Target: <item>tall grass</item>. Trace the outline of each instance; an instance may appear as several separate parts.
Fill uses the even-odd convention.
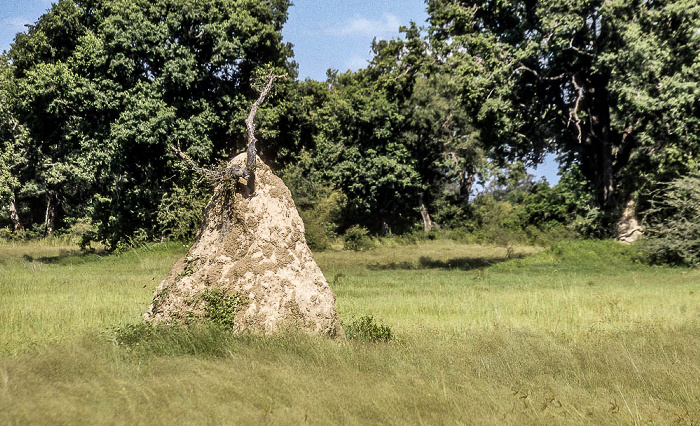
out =
[[[121,322],[138,321],[149,304],[155,286],[184,250],[182,245],[166,245],[136,249],[120,255],[93,254],[82,254],[76,247],[64,245],[52,240],[35,243],[16,243],[0,246],[0,337],[0,354],[14,354],[22,352],[31,347],[51,345],[89,330],[102,329]]]
[[[323,252],[316,257],[336,294],[342,321],[369,314],[390,327],[395,338],[388,342],[337,341],[294,334],[274,337],[233,336],[213,326],[139,331],[138,321],[150,300],[154,287],[184,249],[176,246],[141,249],[117,256],[84,256],[64,251],[71,248],[24,245],[0,248],[0,383],[0,419],[2,423],[233,424],[583,424],[698,424],[700,412],[700,270],[639,266],[627,250],[608,242],[566,242],[551,249],[482,247],[434,240],[406,247],[382,247],[365,252]]]

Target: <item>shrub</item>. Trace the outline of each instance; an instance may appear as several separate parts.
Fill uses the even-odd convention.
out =
[[[203,215],[203,211],[210,196],[210,188],[197,187],[190,189],[175,186],[170,193],[164,195],[158,208],[157,217],[158,228],[161,235],[166,238],[181,241],[189,241],[193,239],[201,223]]]
[[[243,308],[246,304],[247,300],[239,294],[228,295],[221,290],[216,289],[207,291],[202,294],[202,298],[205,303],[205,317],[216,325],[226,328],[233,328],[235,324],[235,314]]]
[[[355,225],[346,230],[344,237],[344,248],[349,250],[358,251],[363,251],[368,249],[372,247],[372,242],[368,235],[369,233],[367,229],[361,226]]]
[[[300,216],[304,223],[306,243],[312,251],[323,251],[329,248],[330,244],[330,239],[325,228],[315,215],[313,211],[300,211]]]
[[[642,244],[642,249],[650,262],[694,266],[700,265],[700,174],[693,174],[673,181],[664,185],[654,193],[650,201],[651,207],[643,213],[646,229],[646,237]]]
[[[340,192],[326,188],[317,190],[316,197],[311,204],[300,205],[299,212],[305,226],[305,234],[307,243],[312,250],[319,251],[326,250],[330,245],[332,238],[336,237],[335,230],[337,226],[336,222],[340,214],[346,203],[346,196]]]
[[[343,324],[346,336],[349,339],[354,339],[368,341],[390,341],[393,337],[390,327],[385,325],[375,323],[373,316],[363,316],[357,319],[353,318],[349,324]]]
[[[19,233],[16,232],[12,230],[8,227],[3,227],[5,228],[0,228],[0,241],[11,241],[16,240],[20,238]]]
[[[605,240],[589,240],[579,239],[559,242],[553,245],[545,252],[553,256],[557,263],[561,264],[578,265],[605,265],[609,266],[622,267],[633,264],[637,256],[635,247],[623,244],[611,239]]]
[[[83,241],[85,235],[95,234],[97,228],[94,226],[89,218],[80,218],[74,221],[66,232],[66,236],[68,237],[70,241],[79,243]]]
[[[292,164],[282,171],[282,177],[292,194],[294,200],[305,226],[305,234],[308,246],[315,251],[322,251],[329,247],[332,239],[337,237],[336,231],[340,217],[347,204],[347,198],[345,194],[329,185],[324,179],[306,169],[311,159],[309,152],[303,152],[296,163]]]
[[[150,324],[145,322],[139,322],[141,323],[130,324],[126,324],[122,326],[116,326],[113,330],[113,341],[118,345],[132,346],[141,344],[140,343],[153,337],[156,331],[156,328]]]

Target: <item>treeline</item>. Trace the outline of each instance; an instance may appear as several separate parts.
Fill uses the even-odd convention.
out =
[[[178,145],[201,164],[214,164],[243,149],[245,141],[244,116],[255,94],[258,75],[271,68],[290,76],[259,114],[260,151],[264,160],[284,176],[304,217],[312,244],[321,249],[332,236],[361,228],[377,234],[439,228],[497,239],[506,234],[531,241],[556,236],[614,236],[624,211],[650,212],[648,223],[657,227],[679,212],[654,200],[697,176],[700,146],[700,5],[691,0],[605,2],[601,1],[501,1],[428,0],[429,19],[425,27],[407,26],[399,39],[373,42],[373,58],[364,70],[342,73],[330,70],[326,82],[297,80],[292,48],[280,36],[291,2],[283,0],[137,0],[61,0],[25,33],[19,34],[0,64],[0,202],[0,226],[32,233],[80,232],[87,241],[101,241],[113,247],[132,241],[191,237],[210,189],[182,166],[169,147]],[[558,154],[562,179],[555,187],[528,178],[524,167],[538,163],[548,153]]]

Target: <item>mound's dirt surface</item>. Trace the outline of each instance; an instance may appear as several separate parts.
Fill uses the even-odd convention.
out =
[[[195,242],[185,257],[177,262],[165,280],[159,285],[145,318],[152,323],[172,323],[192,321],[209,315],[205,295],[213,290],[219,290],[241,301],[233,317],[236,331],[268,334],[291,328],[333,336],[342,334],[335,306],[335,297],[306,244],[303,223],[297,212],[290,192],[281,180],[258,158],[254,177],[248,182],[242,180],[217,187],[205,211],[203,224]],[[241,167],[246,160],[244,153],[231,160]]]

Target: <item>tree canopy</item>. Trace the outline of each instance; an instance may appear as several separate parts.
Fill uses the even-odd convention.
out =
[[[564,165],[577,164],[584,176],[592,185],[595,203],[613,217],[628,198],[646,189],[655,182],[681,175],[696,167],[700,144],[700,54],[700,6],[693,0],[638,1],[571,1],[429,0],[431,42],[444,66],[452,68],[462,84],[459,100],[474,120],[484,142],[503,161],[522,158],[535,163],[545,152],[558,152]]]
[[[263,65],[279,67],[293,73],[290,47],[282,42],[280,32],[287,15],[288,1],[209,0],[196,2],[179,0],[136,1],[106,0],[60,0],[25,34],[19,34],[8,54],[17,90],[14,94],[17,118],[27,130],[26,164],[17,174],[26,186],[32,185],[37,190],[23,198],[28,204],[42,198],[48,210],[55,210],[63,225],[82,215],[88,215],[98,228],[96,238],[113,245],[138,231],[152,237],[159,235],[157,212],[167,198],[182,188],[192,189],[191,179],[180,169],[169,147],[176,143],[197,159],[209,164],[246,144],[243,122],[249,99],[254,93],[251,84],[253,73]],[[24,215],[32,215],[35,209],[23,210]]]
[[[259,151],[265,160],[285,177],[306,220],[329,236],[360,224],[375,233],[401,232],[434,224],[468,230],[494,222],[499,226],[541,230],[558,224],[589,236],[609,235],[624,206],[632,199],[643,210],[664,184],[698,172],[700,147],[700,6],[693,0],[572,1],[426,0],[429,19],[426,26],[407,25],[396,40],[374,40],[371,60],[363,70],[342,72],[329,69],[327,81],[297,80],[292,48],[280,34],[291,3],[287,0],[60,0],[15,42],[0,63],[0,204],[0,226],[21,222],[45,233],[86,222],[93,228],[85,237],[114,247],[132,239],[186,238],[194,233],[207,192],[169,147],[177,146],[198,163],[211,166],[246,148],[244,118],[255,93],[253,82],[262,69],[285,73],[290,77],[258,114]],[[536,165],[547,153],[556,153],[561,164],[562,182],[554,188],[525,176],[525,165]]]

